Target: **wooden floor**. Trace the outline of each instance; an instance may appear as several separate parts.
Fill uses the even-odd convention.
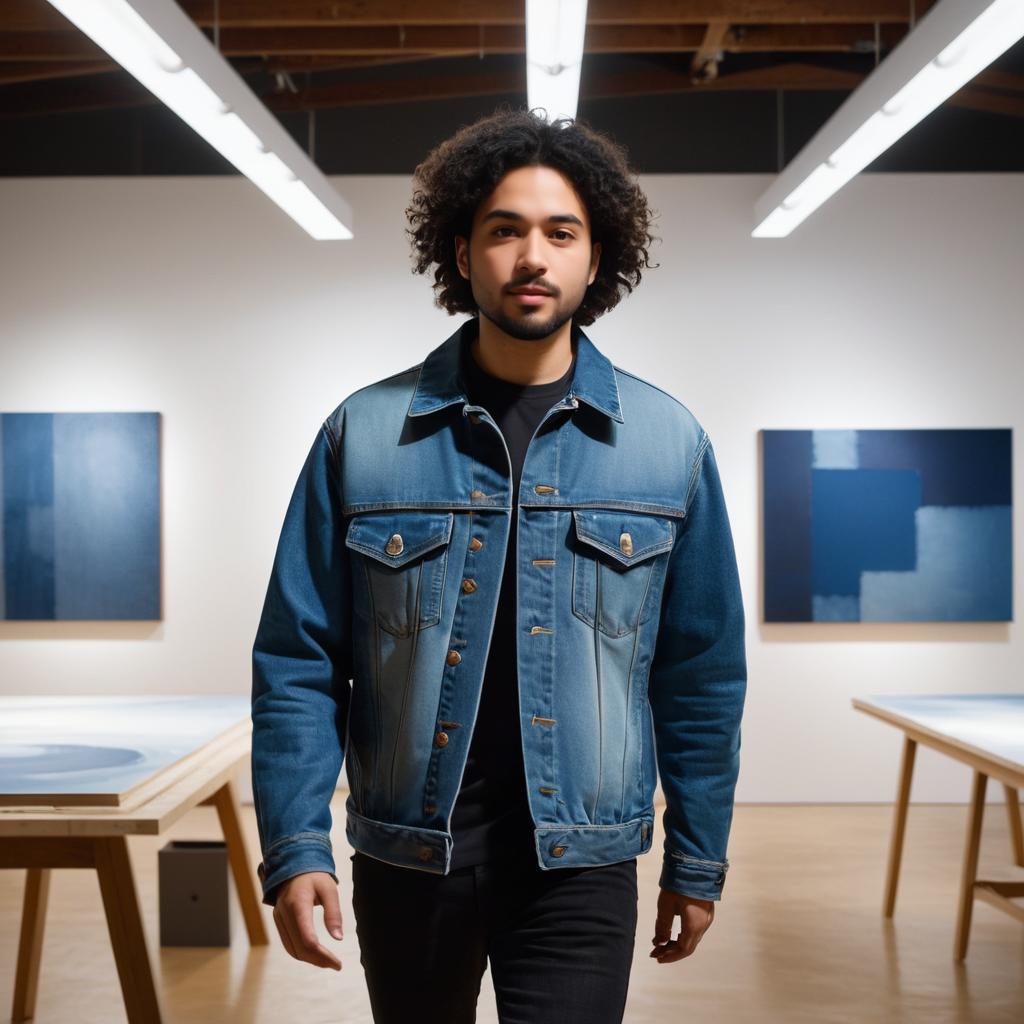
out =
[[[1024,926],[977,901],[967,959],[957,966],[951,951],[966,807],[958,805],[913,805],[910,810],[901,886],[894,920],[882,919],[881,902],[891,807],[884,805],[739,805],[736,810],[729,852],[732,868],[715,920],[693,957],[664,966],[649,959],[662,839],[659,820],[652,852],[640,858],[640,921],[625,1020],[631,1024],[686,1021],[690,1024],[864,1024],[868,1022],[1018,1024],[1024,1020]],[[273,1024],[300,1019],[305,1024],[371,1022],[350,903],[350,850],[344,838],[344,793],[339,791],[332,810],[346,936],[341,944],[327,936],[317,909],[318,933],[343,961],[342,972],[325,971],[290,959],[280,945],[270,908],[264,908],[271,946],[250,951],[234,897],[231,949],[159,948],[156,850],[172,838],[219,838],[213,808],[197,808],[164,836],[133,838],[129,845],[166,1024]],[[85,871],[53,871],[36,1024],[115,1024],[125,1017],[95,874]],[[9,1019],[24,871],[0,871],[0,1021]],[[1005,809],[988,805],[979,871],[982,877],[1021,880],[1024,870],[1012,866]],[[497,1021],[489,975],[484,976],[478,1018],[481,1024]],[[251,851],[258,851],[252,806],[242,806]]]

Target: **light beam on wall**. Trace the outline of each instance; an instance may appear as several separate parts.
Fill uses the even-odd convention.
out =
[[[561,118],[576,118],[587,11],[587,0],[526,0],[526,43],[528,106],[531,110],[540,107],[545,109],[549,123]]]
[[[776,179],[756,203],[754,237],[783,238],[885,150],[1024,35],[1024,0],[941,0],[857,88]]]
[[[353,239],[351,209],[314,163],[195,24],[173,0],[53,0],[49,2],[198,133],[316,240]]]

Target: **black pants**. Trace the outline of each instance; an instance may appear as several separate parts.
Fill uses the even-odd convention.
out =
[[[353,905],[358,940],[375,1024],[408,1024],[412,1022],[474,1023],[481,980],[489,961],[501,1024],[622,1024],[637,924],[637,858],[607,866],[542,870],[533,856],[514,855],[498,862],[465,867],[443,876],[411,868],[397,867],[358,852],[353,855]]]

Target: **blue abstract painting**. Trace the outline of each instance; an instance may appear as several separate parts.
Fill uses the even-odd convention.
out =
[[[160,618],[160,413],[0,413],[0,620],[154,620]]]
[[[763,430],[763,456],[765,621],[1012,621],[1012,434],[1010,429],[922,429],[918,430]]]

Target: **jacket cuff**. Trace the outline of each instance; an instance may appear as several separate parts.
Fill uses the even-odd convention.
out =
[[[301,832],[278,840],[265,851],[263,861],[257,866],[257,874],[262,886],[263,895],[262,902],[266,905],[275,906],[280,884],[299,874],[316,871],[328,872],[337,885],[338,881],[329,836],[316,832]]]
[[[697,858],[670,850],[666,850],[659,884],[661,888],[694,898],[708,900],[720,900],[729,864],[728,860],[721,862]]]

